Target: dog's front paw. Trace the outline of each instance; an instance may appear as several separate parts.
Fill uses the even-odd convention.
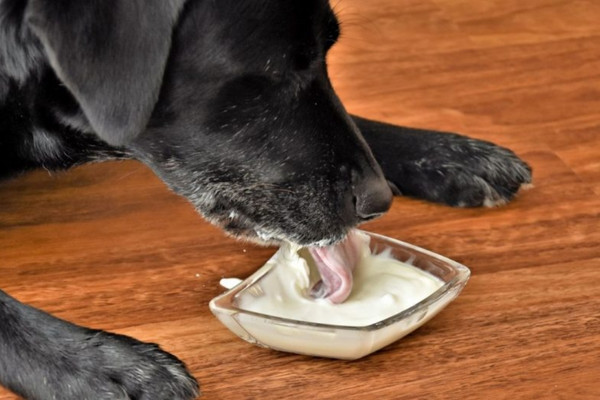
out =
[[[512,199],[518,191],[531,183],[531,168],[510,150],[485,141],[472,139],[456,134],[403,127],[352,116],[374,154],[391,186],[402,194],[459,207],[496,206],[504,204]]]
[[[502,205],[511,200],[521,188],[527,188],[531,183],[531,168],[510,150],[484,141],[472,139],[460,135],[439,133],[429,137],[430,142],[423,143],[407,158],[399,159],[391,165],[383,165],[386,176],[399,190],[402,194],[459,207],[476,207],[481,206],[492,207]]]
[[[68,399],[119,399],[190,400],[197,398],[199,394],[199,387],[196,381],[187,370],[184,364],[174,356],[162,350],[155,344],[144,343],[130,337],[99,331],[94,331],[82,341],[74,343],[77,353],[68,355],[66,360],[70,367],[62,370],[54,388],[55,398]]]

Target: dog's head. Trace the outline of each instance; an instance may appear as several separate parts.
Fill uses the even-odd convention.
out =
[[[78,112],[62,113],[63,120],[79,129],[92,131],[109,144],[125,148],[151,167],[174,191],[188,198],[206,218],[236,236],[271,241],[286,239],[303,244],[327,244],[341,239],[352,226],[386,212],[391,202],[391,191],[364,140],[332,89],[326,70],[326,53],[339,36],[339,26],[327,0],[118,0],[98,2],[30,0],[24,15],[60,81],[67,87],[79,106]]]

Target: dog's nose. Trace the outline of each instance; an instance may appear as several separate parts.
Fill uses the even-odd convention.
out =
[[[383,214],[388,211],[391,205],[393,196],[391,189],[380,171],[369,171],[365,173],[360,173],[353,171],[352,176],[353,185],[352,188],[355,201],[355,211],[357,216],[363,220],[367,220],[375,218]]]

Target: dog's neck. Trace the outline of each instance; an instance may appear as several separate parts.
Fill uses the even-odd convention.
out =
[[[10,177],[31,169],[44,168],[51,171],[63,169],[89,162],[120,158],[131,158],[126,150],[112,147],[101,141],[88,127],[85,118],[68,92],[53,75],[49,68],[38,77],[31,76],[23,83],[0,74],[0,148],[0,179]]]

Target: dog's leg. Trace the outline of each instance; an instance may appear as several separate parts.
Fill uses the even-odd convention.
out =
[[[460,207],[495,206],[504,204],[511,200],[522,186],[531,183],[531,168],[510,150],[485,141],[477,140],[456,134],[407,128],[373,121],[353,116],[354,120],[383,170],[384,174],[391,185],[400,194]]]
[[[60,399],[66,400],[139,399],[189,400],[197,397],[198,389],[197,382],[187,371],[183,363],[154,344],[143,343],[129,337],[81,327],[54,317],[19,302],[0,290],[0,383],[26,399],[33,400]]]

